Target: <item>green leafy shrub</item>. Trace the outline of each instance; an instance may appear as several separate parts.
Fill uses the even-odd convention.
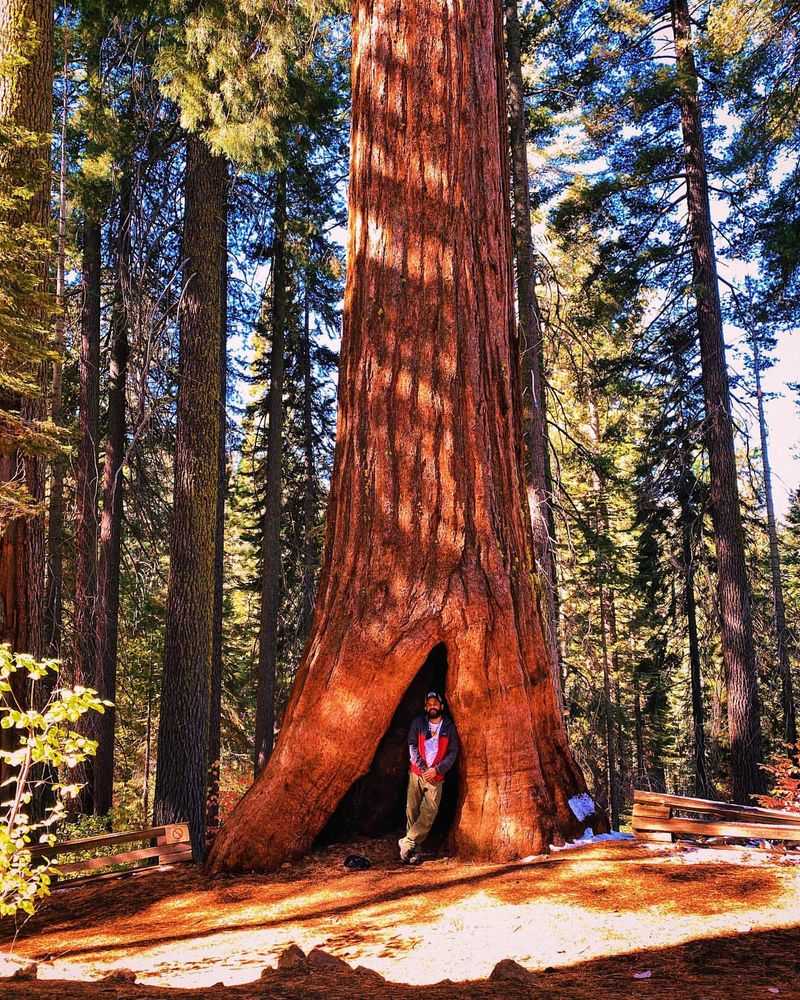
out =
[[[105,704],[93,690],[82,687],[49,689],[48,680],[56,680],[59,664],[57,660],[37,660],[32,655],[12,652],[8,645],[0,645],[0,693],[4,702],[0,707],[0,728],[16,730],[15,749],[0,749],[0,761],[14,772],[3,784],[4,798],[0,823],[0,916],[14,915],[19,911],[32,915],[37,901],[48,894],[52,877],[57,870],[49,859],[31,854],[32,844],[55,844],[54,829],[66,816],[66,802],[78,795],[81,785],[55,779],[55,775],[67,773],[96,752],[97,743],[75,730],[74,725],[89,711],[103,712]],[[44,807],[41,818],[33,816],[32,803],[44,799],[43,792],[49,792],[50,805]],[[26,696],[20,704],[15,693],[25,686]]]

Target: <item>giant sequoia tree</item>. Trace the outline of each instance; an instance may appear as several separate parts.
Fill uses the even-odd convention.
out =
[[[458,808],[453,828],[455,847],[464,856],[503,859],[535,852],[579,827],[568,800],[586,788],[569,752],[550,672],[541,612],[534,593],[531,531],[522,466],[521,409],[514,326],[501,7],[499,1],[462,5],[434,0],[358,0],[354,3],[349,258],[340,375],[339,424],[329,507],[325,560],[310,638],[272,759],[218,835],[210,861],[211,869],[269,868],[309,847],[355,779],[365,774],[397,707],[434,647],[447,649],[446,690],[463,744]]]

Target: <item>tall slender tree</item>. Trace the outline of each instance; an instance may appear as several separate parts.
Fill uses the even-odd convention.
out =
[[[56,255],[56,299],[58,310],[55,322],[55,350],[51,386],[51,420],[56,427],[63,422],[63,367],[65,351],[66,317],[66,249],[67,227],[67,132],[69,97],[69,55],[68,32],[64,31],[63,44],[62,92],[58,196],[58,229]],[[58,454],[52,459],[48,503],[46,584],[47,588],[46,619],[46,645],[50,656],[59,657],[61,650],[63,599],[64,478],[65,470],[64,455]]]
[[[768,433],[762,385],[762,369],[763,363],[757,330],[752,330],[750,338],[760,440],[764,495],[766,510],[773,611],[773,626],[778,669],[781,681],[781,699],[783,715],[783,738],[786,743],[796,744],[798,738],[791,666],[789,652],[789,633],[787,627],[779,542],[773,494],[772,477],[769,455]]]
[[[284,402],[284,384],[287,305],[286,229],[287,225],[287,171],[283,168],[277,173],[272,254],[272,299],[269,323],[271,338],[270,363],[270,382],[268,398],[268,440],[266,466],[262,553],[262,573],[254,768],[257,775],[264,767],[273,749],[275,713],[274,707],[278,616],[280,603],[281,557],[280,537]]]
[[[760,715],[750,593],[748,584],[739,499],[731,404],[710,206],[697,73],[692,45],[691,22],[687,0],[671,0],[671,15],[677,62],[677,93],[684,147],[687,207],[705,406],[705,438],[711,477],[710,509],[714,527],[717,562],[717,583],[723,654],[728,692],[728,725],[731,750],[732,794],[735,801],[746,803],[764,787],[760,763]]]
[[[222,261],[220,308],[221,312],[220,322],[219,375],[220,397],[217,412],[219,442],[217,494],[215,528],[213,640],[209,716],[208,792],[207,823],[209,829],[216,829],[219,819],[219,805],[221,758],[221,727],[223,668],[223,637],[225,538],[225,510],[227,487],[227,394],[228,372],[227,346],[228,324],[228,264],[227,253],[228,231],[228,196],[230,180],[226,169],[225,205],[223,222],[225,231],[223,239],[225,250]]]
[[[201,137],[189,134],[186,145],[185,217],[183,241],[184,283],[180,312],[179,376],[169,577],[154,809],[156,823],[188,821],[195,855],[201,858],[205,851],[205,832],[210,690],[213,642],[216,516],[219,473],[220,344],[222,269],[225,252],[225,209],[226,165],[224,157],[213,152]]]
[[[530,185],[528,167],[526,113],[517,0],[505,0],[505,18],[513,207],[512,230],[516,271],[517,310],[519,319],[523,414],[528,494],[538,575],[545,598],[543,602],[554,683],[561,699],[562,680],[557,630],[558,610],[554,539],[555,527],[550,469],[544,376],[543,324],[535,289],[534,251],[531,230]]]
[[[131,249],[132,195],[129,169],[124,169],[120,184],[118,224],[116,242],[115,280],[110,332],[111,342],[108,386],[107,433],[102,475],[102,513],[100,517],[96,627],[96,667],[95,686],[103,698],[113,703],[98,720],[99,745],[94,763],[94,811],[104,816],[112,806],[113,792],[116,682],[119,627],[120,584],[124,499],[123,465],[126,439],[126,393],[129,346],[130,264]]]

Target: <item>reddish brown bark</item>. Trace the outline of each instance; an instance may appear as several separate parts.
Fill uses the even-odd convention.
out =
[[[535,570],[522,464],[521,411],[512,285],[502,19],[500,2],[463,5],[437,0],[356,0],[353,13],[353,100],[348,265],[340,375],[338,431],[327,526],[326,555],[311,635],[271,761],[220,832],[210,858],[211,869],[270,868],[308,848],[354,780],[365,773],[398,705],[434,645],[446,644],[448,699],[462,740],[459,805],[451,834],[461,856],[503,859],[537,852],[580,828],[567,801],[586,787],[568,749],[532,583]]]
[[[0,120],[41,136],[43,142],[38,149],[28,145],[21,150],[0,149],[0,186],[7,166],[21,169],[27,183],[33,185],[33,196],[26,206],[27,220],[40,227],[47,226],[50,215],[50,192],[49,151],[52,122],[53,37],[53,0],[8,0],[0,6],[0,54],[19,57],[33,29],[38,43],[25,64],[8,66],[0,76]],[[0,643],[9,643],[13,650],[44,654],[45,560],[44,517],[38,514],[0,522]],[[42,457],[19,449],[13,441],[3,440],[0,434],[0,483],[24,488],[33,504],[44,503],[44,470]],[[45,418],[44,372],[41,365],[33,375],[42,388],[39,397],[23,399],[8,393],[0,393],[0,410],[7,410],[30,422]],[[0,746],[7,750],[15,748],[19,733],[12,729],[0,733]],[[18,704],[25,705],[26,693],[24,678],[18,678],[13,693]],[[47,269],[42,267],[38,286],[43,292],[47,285]],[[7,765],[0,766],[0,782],[11,776]],[[0,363],[8,362],[4,345],[0,345]]]
[[[41,148],[26,147],[22,152],[0,152],[0,167],[10,155],[16,166],[21,166],[34,186],[34,194],[27,206],[28,220],[43,227],[49,220],[50,175],[47,168],[52,117],[53,42],[53,8],[51,0],[7,0],[0,8],[0,52],[17,57],[25,50],[30,31],[35,31],[37,44],[28,61],[19,67],[9,67],[0,77],[0,120],[19,126],[42,137]],[[9,642],[14,650],[43,653],[44,568],[45,556],[43,516],[27,517],[20,517],[0,526],[0,642]],[[24,453],[3,440],[0,444],[0,482],[24,486],[34,503],[44,499],[43,463],[39,456]],[[19,413],[26,420],[42,419],[45,415],[43,391],[41,398],[25,400],[0,396],[0,407]],[[48,275],[42,270],[40,288],[44,290]],[[3,745],[7,745],[12,732],[4,730]]]
[[[709,197],[697,73],[692,48],[690,15],[687,0],[671,0],[671,12],[677,59],[678,96],[685,155],[688,218],[693,265],[693,284],[697,313],[705,409],[705,439],[709,460],[711,485],[710,508],[714,528],[722,647],[727,687],[728,725],[731,753],[732,796],[735,802],[750,803],[753,795],[763,790],[763,777],[759,769],[760,753],[760,715],[752,618],[739,499],[732,416]]]

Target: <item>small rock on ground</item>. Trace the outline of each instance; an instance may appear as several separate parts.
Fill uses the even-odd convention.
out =
[[[295,944],[291,944],[282,952],[277,961],[277,969],[292,969],[300,967],[305,967],[307,963],[307,959],[305,954],[301,948]],[[269,971],[265,969],[265,973]]]
[[[134,984],[136,981],[136,973],[132,970],[125,968],[116,968],[108,972],[102,979],[103,982],[112,983],[123,983]]]
[[[518,963],[510,959],[504,959],[497,963],[491,973],[490,978],[494,980],[503,980],[516,982],[526,984],[530,984],[532,979],[532,974],[526,969]]]
[[[313,968],[344,972],[352,972],[352,968],[346,961],[323,950],[315,947],[308,955],[308,964]]]
[[[36,963],[24,958],[19,958],[9,953],[0,953],[0,978],[15,979],[37,979],[38,967]]]

